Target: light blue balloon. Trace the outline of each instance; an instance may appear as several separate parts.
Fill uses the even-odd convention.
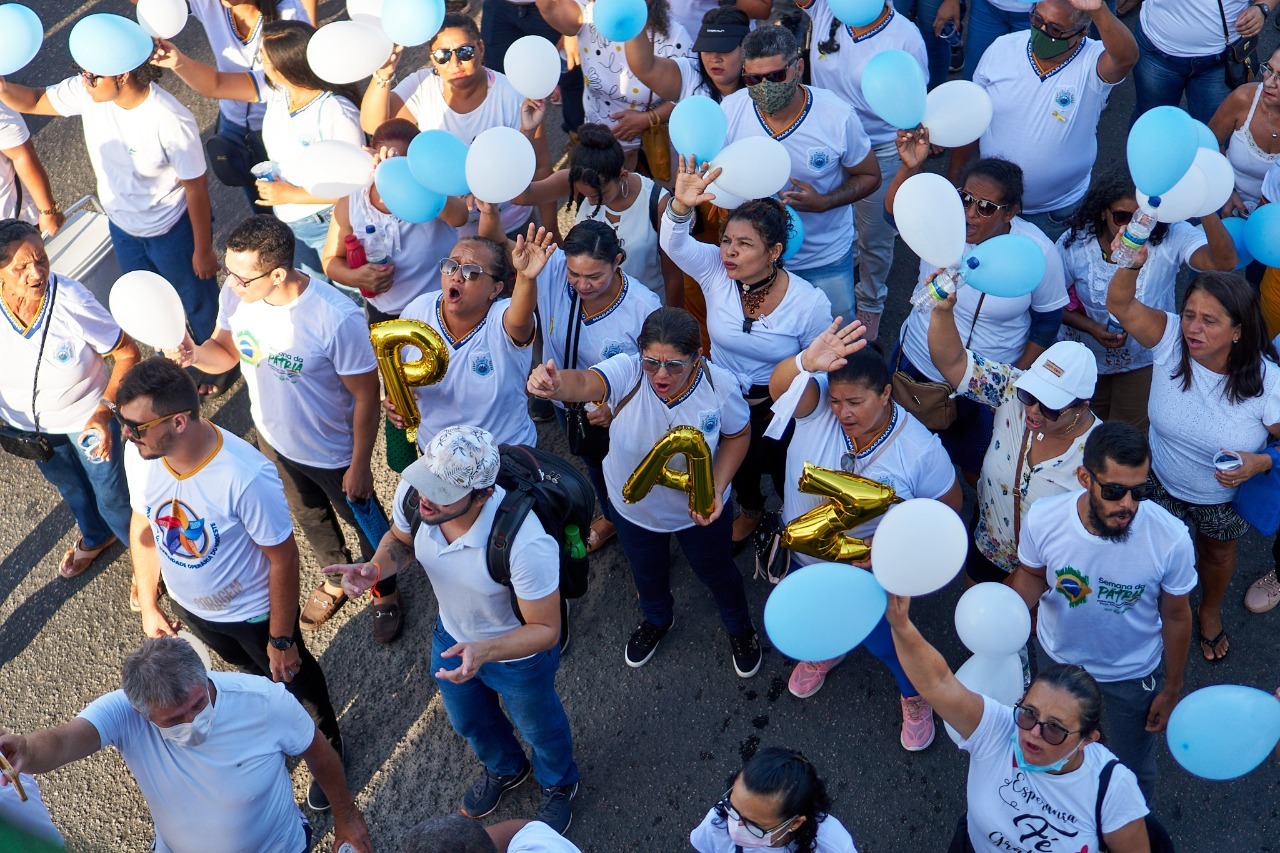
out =
[[[861,87],[863,95],[871,109],[885,121],[896,128],[907,129],[916,127],[923,120],[926,103],[926,84],[923,67],[909,54],[901,50],[886,50],[875,55],[864,67],[861,79]]]
[[[644,30],[648,19],[648,10],[645,0],[595,0],[593,7],[593,24],[598,32],[606,39],[612,42],[624,42],[636,37]]]
[[[1172,189],[1183,177],[1194,161],[1200,142],[1200,136],[1193,119],[1181,108],[1170,106],[1158,106],[1140,116],[1130,130],[1127,142],[1127,162],[1136,187],[1149,196],[1158,196]]]
[[[375,170],[374,182],[383,202],[394,215],[405,222],[424,223],[435,219],[444,208],[446,196],[428,189],[414,178],[407,157],[394,157],[381,162]]]
[[[383,0],[381,19],[382,27],[385,33],[394,43],[409,46],[418,46],[426,43],[438,32],[445,16],[445,6],[443,0]]]
[[[765,629],[774,646],[787,657],[802,661],[821,661],[844,654],[863,642],[883,617],[887,606],[887,595],[870,572],[844,564],[818,563],[794,571],[779,583],[766,602],[764,614]]]
[[[1245,236],[1247,220],[1241,217],[1231,217],[1222,220],[1222,223],[1234,242],[1238,260],[1236,270],[1244,269],[1254,259],[1246,244]]]
[[[3,33],[4,46],[0,58],[0,76],[13,74],[23,68],[35,57],[42,45],[43,39],[43,30],[41,22],[36,13],[25,6],[17,4],[0,4],[0,33]]]
[[[1029,237],[1015,234],[1003,234],[985,241],[974,248],[961,264],[961,270],[967,284],[982,292],[998,297],[1015,298],[1031,293],[1043,279],[1046,269],[1046,260],[1042,247]]]
[[[447,131],[439,130],[429,130],[421,133],[410,143],[408,150],[408,162],[413,175],[420,184],[429,189],[448,196],[461,196],[470,192],[465,173],[468,146],[462,140]]]
[[[1198,135],[1198,147],[1221,152],[1221,148],[1216,137],[1206,123],[1193,119]]]
[[[1254,258],[1268,267],[1280,268],[1280,202],[1271,202],[1258,208],[1248,217],[1244,230],[1244,240],[1248,251]]]
[[[99,13],[82,18],[74,25],[69,36],[69,50],[74,61],[83,69],[93,74],[108,76],[125,74],[145,64],[155,49],[155,44],[138,23],[118,15]]]
[[[789,221],[788,228],[788,237],[781,258],[784,262],[789,260],[798,253],[804,241],[805,231],[803,221],[792,207],[786,206]]]
[[[835,17],[847,26],[860,27],[865,27],[875,20],[883,12],[885,7],[884,0],[828,0],[828,5]]]
[[[1192,774],[1206,779],[1221,780],[1233,779],[1248,773],[1265,760],[1280,740],[1280,702],[1274,695],[1252,687],[1222,684],[1200,689],[1183,698],[1170,714],[1166,733],[1170,752],[1176,761]]]
[[[694,95],[680,101],[673,110],[669,120],[669,135],[676,152],[683,156],[695,155],[699,163],[708,162],[718,154],[724,146],[727,133],[727,118],[720,106],[712,98],[701,95]]]

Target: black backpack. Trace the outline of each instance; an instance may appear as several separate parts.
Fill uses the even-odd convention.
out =
[[[528,513],[532,510],[548,534],[555,538],[560,554],[559,573],[561,599],[581,598],[587,592],[589,565],[587,556],[576,557],[571,554],[565,531],[568,526],[575,525],[584,544],[594,514],[595,493],[588,479],[574,466],[559,456],[524,445],[501,445],[497,484],[506,491],[494,519],[487,546],[487,568],[491,579],[509,589],[513,611],[523,625],[524,621],[510,578],[511,546]],[[405,496],[402,508],[411,525],[411,535],[415,536],[422,523],[418,510],[418,491],[411,487]]]

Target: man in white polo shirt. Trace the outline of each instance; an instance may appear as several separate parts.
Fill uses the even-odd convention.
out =
[[[372,853],[368,830],[344,779],[340,758],[284,686],[251,675],[206,671],[196,651],[183,639],[164,637],[148,640],[124,659],[121,689],[97,698],[73,721],[26,735],[0,735],[0,751],[20,773],[47,773],[112,745],[121,753],[148,804],[154,825],[156,853],[234,853],[245,850],[301,853],[310,850],[310,827],[295,803],[286,757],[300,756],[333,802],[335,844],[346,842],[362,853]]]
[[[1011,582],[1031,609],[1038,603],[1037,640],[1044,653],[1056,663],[1081,665],[1097,680],[1104,696],[1104,725],[1109,747],[1135,774],[1148,804],[1153,800],[1156,777],[1156,748],[1180,695],[1191,636],[1192,620],[1188,596],[1197,583],[1194,549],[1186,525],[1154,502],[1145,500],[1149,495],[1150,448],[1144,435],[1131,425],[1113,421],[1096,427],[1087,440],[1077,478],[1084,491],[1038,499],[1029,511],[1019,539],[1019,566]],[[1055,390],[1031,371],[1019,380],[1020,387],[1048,401]]]

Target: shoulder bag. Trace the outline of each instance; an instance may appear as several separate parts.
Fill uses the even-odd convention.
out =
[[[956,402],[953,396],[955,389],[949,383],[918,379],[901,368],[904,346],[900,341],[898,348],[898,356],[891,379],[892,399],[931,431],[938,432],[949,428],[956,420]],[[969,348],[986,293],[982,293],[964,347]]]
[[[31,406],[35,425],[35,433],[21,430],[6,423],[0,423],[0,449],[14,456],[39,462],[46,462],[52,459],[54,454],[53,444],[48,434],[40,432],[39,416],[36,410],[36,398],[38,390],[38,378],[49,327],[53,318],[54,299],[56,298],[56,282],[51,279],[50,284],[48,313],[45,318],[33,379],[32,398]]]
[[[565,403],[566,430],[569,449],[573,454],[598,463],[604,459],[609,449],[609,432],[607,427],[602,427],[589,422],[584,402]],[[576,370],[582,322],[580,315],[580,297],[571,286],[573,293],[565,336],[565,369]]]
[[[1226,85],[1232,90],[1257,79],[1259,64],[1257,54],[1258,40],[1256,36],[1252,38],[1239,38],[1234,42],[1229,42],[1229,30],[1223,0],[1218,0],[1218,4],[1224,39],[1226,45],[1221,54]]]
[[[1098,849],[1099,853],[1108,853],[1109,849],[1102,837],[1102,813],[1103,803],[1115,765],[1122,763],[1117,759],[1111,759],[1100,772],[1098,793],[1095,808],[1095,826],[1098,836],[1099,844]],[[1150,843],[1151,853],[1175,853],[1175,849],[1170,835],[1160,822],[1149,812],[1144,819]]]

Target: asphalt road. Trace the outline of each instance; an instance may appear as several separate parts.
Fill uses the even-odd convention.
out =
[[[733,675],[726,641],[709,597],[688,571],[676,571],[677,624],[650,665],[635,671],[622,664],[623,645],[639,617],[625,560],[615,544],[595,558],[591,592],[573,607],[574,639],[557,682],[573,726],[583,780],[570,837],[585,851],[684,850],[689,832],[723,791],[727,777],[760,746],[783,745],[803,750],[820,768],[836,800],[834,811],[865,851],[945,850],[964,803],[965,760],[942,733],[930,750],[909,755],[898,746],[899,706],[891,677],[868,653],[856,652],[831,676],[820,695],[802,702],[786,693],[789,662],[770,650],[757,677],[746,681]],[[130,564],[123,550],[74,581],[56,578],[57,561],[77,539],[71,514],[30,463],[0,458],[0,728],[22,732],[66,721],[97,696],[118,686],[120,660],[140,639],[140,621],[126,606]],[[409,615],[404,637],[389,649],[374,644],[365,607],[350,604],[309,641],[327,674],[347,746],[348,775],[380,850],[397,850],[417,820],[453,810],[479,766],[444,714],[429,669],[430,626],[436,610],[429,585],[418,572],[401,581]],[[1156,811],[1184,851],[1263,851],[1280,849],[1280,767],[1274,760],[1241,780],[1216,784],[1190,777],[1163,753]],[[48,775],[41,783],[52,814],[74,851],[142,851],[153,839],[148,810],[118,754],[107,752]],[[1280,684],[1280,610],[1259,617],[1245,612],[1240,601],[1248,584],[1270,566],[1269,544],[1252,534],[1241,541],[1239,569],[1227,599],[1226,622],[1234,642],[1229,659],[1211,668],[1193,651],[1187,674],[1187,690],[1226,681],[1272,689]],[[32,119],[37,145],[64,206],[94,189],[77,120]],[[125,0],[89,3],[44,0],[35,4],[48,32],[45,52],[14,80],[43,86],[68,75],[67,34],[74,19],[90,11],[129,11]],[[956,666],[966,657],[950,623],[959,584],[912,605],[922,629]],[[1127,82],[1116,91],[1104,120],[1102,163],[1121,158],[1133,87]],[[886,323],[886,337],[902,322],[914,276],[915,258],[900,247]],[[206,411],[218,424],[245,435],[252,433],[242,386]],[[242,196],[213,183],[215,229],[222,235],[248,211]],[[537,804],[532,785],[507,798],[493,820],[529,816]],[[209,130],[217,110],[171,79],[166,84]],[[184,50],[208,55],[198,26],[193,24],[177,39]],[[760,618],[768,585],[748,580],[753,612]],[[303,589],[318,582],[317,566],[303,545]],[[378,481],[379,494],[389,500],[396,481],[388,470]],[[542,427],[541,444],[564,450],[556,430]],[[342,11],[338,1],[321,5],[326,19]],[[293,777],[300,800],[307,781],[305,770]],[[1265,44],[1274,48],[1277,32],[1268,25]],[[321,838],[329,821],[312,815]]]

